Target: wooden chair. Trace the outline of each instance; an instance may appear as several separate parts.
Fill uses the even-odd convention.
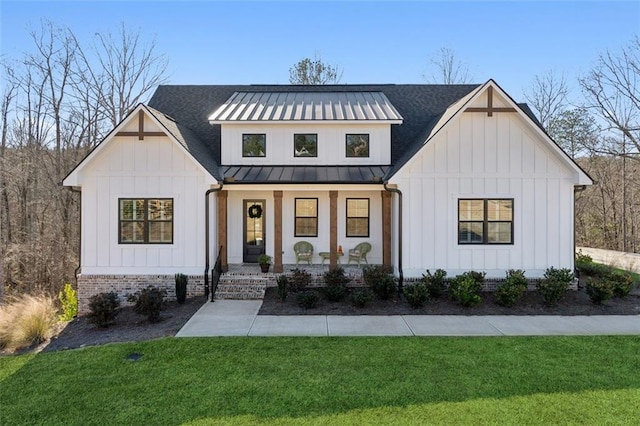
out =
[[[296,265],[301,261],[306,261],[310,266],[312,262],[313,252],[314,249],[312,244],[308,242],[304,241],[298,241],[294,246],[294,252],[296,256]]]
[[[358,267],[363,260],[368,265],[368,261],[366,257],[368,252],[370,252],[372,248],[371,244],[367,243],[368,242],[364,242],[357,245],[354,249],[350,249],[348,252],[349,259],[348,262],[349,265],[352,261],[357,261]]]

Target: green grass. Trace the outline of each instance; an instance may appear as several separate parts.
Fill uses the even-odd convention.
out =
[[[0,358],[0,424],[83,424],[323,424],[638,424],[640,420],[640,336],[602,337],[398,338],[250,338],[164,339],[143,343],[117,344],[61,352]],[[143,355],[139,361],[127,361],[127,356],[135,352]]]

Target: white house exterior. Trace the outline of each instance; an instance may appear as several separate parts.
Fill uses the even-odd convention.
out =
[[[420,277],[428,269],[444,268],[451,276],[471,269],[486,271],[488,277],[504,277],[506,269],[525,269],[528,277],[539,277],[549,266],[573,268],[574,190],[593,182],[545,133],[525,106],[518,105],[491,79],[483,85],[275,86],[160,86],[148,106],[140,105],[64,179],[64,184],[82,191],[81,267],[78,282],[81,305],[94,293],[113,290],[126,294],[152,283],[172,289],[174,273],[189,274],[190,294],[202,293],[206,275],[219,254],[223,266],[255,262],[261,252],[274,256],[274,272],[282,272],[284,265],[296,263],[292,245],[301,240],[313,244],[315,253],[328,252],[330,266],[337,266],[339,246],[345,251],[364,241],[372,245],[368,263],[389,265],[403,277]]]

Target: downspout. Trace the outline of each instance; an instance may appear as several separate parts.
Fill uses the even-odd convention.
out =
[[[402,266],[403,252],[402,253],[403,241],[402,237],[403,233],[402,231],[403,227],[402,224],[403,212],[402,208],[403,204],[402,193],[399,189],[395,188],[389,188],[387,183],[383,183],[384,190],[389,192],[398,194],[398,201],[399,205],[398,210],[398,251],[398,263],[399,279],[398,288],[401,295],[403,291],[403,270]]]
[[[580,192],[582,192],[586,189],[587,185],[580,185],[578,186],[574,186],[574,203],[573,230],[573,245],[574,267],[574,271],[575,273],[576,243],[577,236],[576,229],[576,207],[575,209],[576,201],[576,194]]]
[[[209,280],[210,258],[210,247],[209,236],[210,220],[209,195],[214,192],[220,192],[223,187],[222,182],[219,187],[210,189],[206,191],[205,196],[205,268],[204,275],[205,297],[209,297]]]
[[[73,187],[69,187],[70,190],[79,194],[79,212],[80,210],[79,219],[79,225],[78,248],[78,264],[74,271],[74,275],[76,287],[76,292],[78,288],[78,274],[81,268],[81,259],[82,237],[82,215],[83,217],[82,210],[82,191]]]

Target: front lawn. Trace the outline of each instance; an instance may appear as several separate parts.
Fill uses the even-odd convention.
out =
[[[640,391],[640,336],[603,337],[397,338],[239,338],[165,339],[141,343],[116,344],[67,351],[0,358],[0,424],[81,424],[293,424],[463,424],[639,424]],[[133,352],[143,356],[137,361],[126,360]]]

